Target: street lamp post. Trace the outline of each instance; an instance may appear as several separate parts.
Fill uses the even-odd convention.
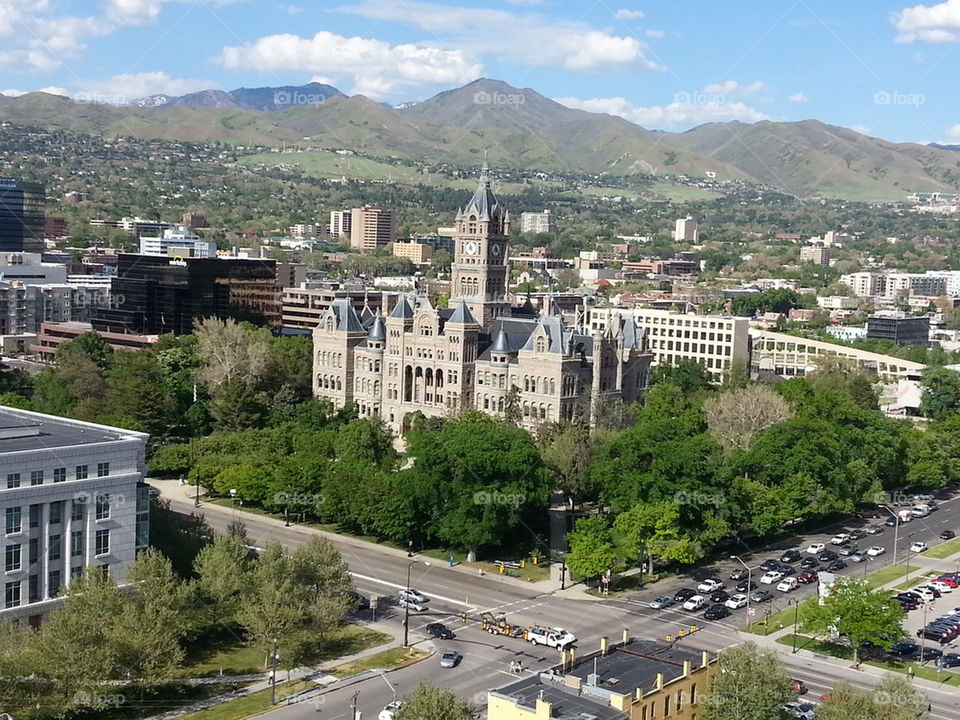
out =
[[[407,598],[404,605],[404,613],[403,628],[404,632],[403,647],[409,647],[409,641],[408,637],[409,627],[409,606],[410,600]],[[414,560],[407,564],[406,590],[410,590],[411,575],[412,566],[421,561]],[[428,562],[424,562],[425,566],[429,567],[430,563]]]
[[[792,599],[791,601],[795,606],[795,617],[794,624],[793,639],[792,654],[796,654],[797,650],[797,635],[798,623],[799,603],[799,599]]]
[[[740,556],[731,554],[730,559],[736,559],[746,569],[748,574],[747,579],[747,590],[746,594],[747,598],[747,612],[748,618],[752,616],[750,615],[751,605],[752,583],[752,569],[744,562]],[[751,623],[748,619],[748,625]]]
[[[898,537],[900,522],[899,516],[895,513],[886,505],[879,506],[883,508],[894,518],[895,524],[894,523],[895,530],[892,562],[893,566],[897,566],[897,559]]]
[[[906,562],[907,566],[907,573],[904,581],[909,581],[912,568],[909,558],[909,553],[908,558]],[[908,549],[908,554],[911,544],[911,540],[915,533],[909,533],[907,537]]]
[[[561,575],[560,581],[561,583],[561,590],[565,589],[565,577],[567,568],[565,560],[565,554],[561,553],[561,569],[560,567]]]
[[[277,663],[279,658],[277,650],[277,640],[274,638],[273,643],[271,659],[271,705],[276,705],[276,679]]]

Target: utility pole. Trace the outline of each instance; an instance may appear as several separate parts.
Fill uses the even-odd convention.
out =
[[[746,594],[747,600],[747,614],[749,619],[750,618],[752,587],[752,569],[744,562],[740,556],[731,554],[730,559],[735,559],[746,569],[748,574],[747,579],[747,590]],[[750,624],[750,620],[748,619],[748,625]]]
[[[797,654],[797,628],[798,624],[799,600],[797,599],[792,599],[791,601],[795,606],[795,615],[793,637],[793,641],[792,654]]]
[[[357,720],[358,715],[356,707],[357,701],[358,696],[360,691],[358,689],[353,695],[351,701],[351,720]]]

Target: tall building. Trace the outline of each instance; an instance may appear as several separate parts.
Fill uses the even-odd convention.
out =
[[[830,247],[809,246],[801,248],[799,258],[801,262],[811,262],[817,265],[827,267],[830,263]]]
[[[674,242],[690,242],[697,243],[699,235],[699,225],[697,220],[689,216],[688,217],[677,219],[675,223],[674,238]]]
[[[874,339],[889,340],[898,345],[914,345],[927,346],[929,342],[929,319],[900,313],[878,313],[867,317],[867,339]]]
[[[872,297],[885,295],[886,291],[886,275],[882,273],[862,272],[844,274],[839,278],[839,282],[850,287],[854,295],[858,297]]]
[[[526,233],[555,233],[557,230],[555,216],[552,215],[549,209],[546,209],[539,213],[529,212],[525,212],[521,213],[521,232]]]
[[[181,223],[185,226],[192,229],[200,229],[208,227],[208,221],[204,215],[196,213],[189,212],[182,215]]]
[[[351,229],[352,211],[347,210],[345,211],[331,211],[330,216],[329,232],[332,240],[334,241],[341,239],[349,238],[351,234]]]
[[[121,253],[119,257],[117,277],[111,279],[111,296],[114,300],[110,307],[96,309],[91,318],[92,325],[97,331],[124,332],[142,335],[185,334],[192,332],[194,321],[207,317],[231,318],[267,327],[280,327],[280,289],[277,281],[276,262],[272,260],[236,258],[171,258]]]
[[[432,245],[411,239],[396,241],[393,246],[393,256],[408,259],[416,265],[429,265],[432,258],[434,249]]]
[[[14,178],[0,176],[0,252],[7,251],[41,252],[44,246],[44,224],[45,190],[43,185]]]
[[[124,585],[128,568],[149,541],[149,488],[143,483],[147,434],[0,406],[0,522],[4,522],[3,593],[0,621],[16,620],[38,625],[44,615],[59,605],[58,596],[88,567],[110,573],[119,584]]]
[[[363,251],[373,251],[394,242],[396,238],[396,216],[393,210],[367,206],[351,209],[350,234],[351,249]]]
[[[434,308],[426,297],[401,297],[387,317],[367,311],[359,315],[349,298],[334,298],[314,330],[313,394],[342,406],[354,402],[362,415],[379,415],[394,429],[400,429],[408,415],[417,411],[429,416],[444,416],[471,408],[497,416],[518,412],[522,426],[532,430],[543,424],[587,416],[593,421],[604,400],[637,401],[646,387],[651,356],[646,351],[644,338],[631,318],[619,318],[603,332],[590,333],[582,327],[567,327],[548,299],[544,313],[538,317],[531,307],[515,313],[505,298],[509,213],[494,197],[485,165],[475,195],[457,212],[451,300],[448,308]]]
[[[205,241],[186,226],[181,225],[164,230],[161,236],[141,236],[139,243],[140,254],[156,256],[179,257],[217,257],[217,247],[215,243]]]

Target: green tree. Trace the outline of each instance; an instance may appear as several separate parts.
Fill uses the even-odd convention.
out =
[[[587,579],[594,579],[615,568],[621,562],[610,531],[610,523],[607,517],[598,514],[577,519],[573,532],[568,535],[569,551],[564,559],[571,572]]]
[[[226,380],[217,387],[209,404],[209,410],[218,427],[227,430],[240,430],[258,426],[262,424],[264,409],[257,395],[244,379],[237,377],[233,377]]]
[[[212,544],[205,547],[198,553],[195,564],[195,572],[198,577],[198,588],[201,598],[205,600],[212,619],[227,625],[234,624],[250,590],[252,567],[249,557],[249,551],[242,539],[234,536],[225,536],[219,535]]]
[[[408,696],[404,698],[403,703],[395,715],[395,720],[477,720],[479,714],[476,709],[467,702],[460,699],[451,691],[439,688],[426,682],[421,682]]]
[[[681,358],[673,363],[658,364],[651,373],[650,380],[652,386],[662,383],[668,383],[676,386],[684,393],[694,393],[711,389],[713,385],[713,377],[703,364],[693,359]]]
[[[924,370],[920,382],[922,389],[920,411],[923,416],[935,420],[940,420],[956,412],[960,404],[960,373],[941,367],[934,367]]]
[[[923,720],[929,717],[929,702],[924,692],[913,685],[910,679],[901,674],[889,673],[871,690],[861,690],[846,681],[839,682],[828,695],[827,700],[817,706],[817,720],[875,720],[879,718],[886,720]]]
[[[684,531],[680,524],[680,505],[676,502],[660,502],[652,504],[639,503],[617,516],[614,522],[614,536],[619,546],[627,556],[645,560],[652,574],[655,560],[680,562],[687,564],[695,562],[702,554],[693,536],[688,532]]]
[[[810,603],[802,605],[800,614],[801,630],[821,634],[832,631],[846,635],[852,648],[855,666],[859,664],[859,648],[868,641],[881,648],[888,649],[903,636],[904,611],[890,597],[886,590],[871,590],[866,580],[849,577],[837,577],[828,597],[821,603]]]
[[[706,399],[703,404],[703,408],[711,434],[729,453],[735,449],[748,449],[756,434],[769,427],[785,421],[791,417],[792,413],[788,402],[769,388],[761,385],[751,385],[741,389],[730,390]]]
[[[335,453],[340,460],[361,460],[386,470],[391,470],[396,466],[398,455],[393,444],[393,437],[383,420],[374,416],[355,419],[340,427],[334,447]]]
[[[779,705],[794,699],[796,695],[790,688],[790,678],[776,654],[771,651],[762,651],[752,642],[726,649],[720,653],[710,684],[700,702],[699,716],[704,720],[780,720]]]
[[[212,528],[206,523],[202,514],[194,514],[186,515],[174,512],[170,509],[170,501],[162,498],[151,498],[150,521],[150,545],[169,559],[176,573],[182,578],[192,577],[196,558],[202,549],[213,542],[214,536]]]
[[[555,479],[555,487],[570,497],[574,504],[590,497],[594,486],[587,472],[591,453],[591,437],[589,428],[579,423],[567,425],[557,425],[552,428],[542,444],[542,456],[547,467],[553,472]]]

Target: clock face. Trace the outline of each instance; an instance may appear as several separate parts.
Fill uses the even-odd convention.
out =
[[[499,244],[495,243],[491,246],[491,251],[494,256],[499,256],[501,252],[501,247]]]
[[[478,243],[470,241],[466,243],[464,247],[465,252],[469,255],[475,255],[479,252],[479,247]]]

